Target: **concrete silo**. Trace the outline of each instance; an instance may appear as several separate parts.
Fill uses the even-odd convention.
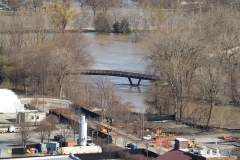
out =
[[[81,116],[79,122],[79,132],[78,145],[81,146],[86,146],[87,142],[87,124],[85,120],[85,116]]]

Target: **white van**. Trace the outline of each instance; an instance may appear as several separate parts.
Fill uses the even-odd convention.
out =
[[[19,127],[11,126],[8,128],[8,132],[12,133],[17,132],[19,132],[21,128]]]

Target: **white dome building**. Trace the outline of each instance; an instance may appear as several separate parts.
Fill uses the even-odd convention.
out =
[[[22,104],[21,103],[16,94],[10,90],[6,89],[0,89],[0,113],[12,113],[25,112],[24,105]]]

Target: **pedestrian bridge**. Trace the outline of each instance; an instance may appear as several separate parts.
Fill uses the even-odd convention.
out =
[[[157,76],[146,74],[137,73],[129,72],[120,71],[112,70],[97,70],[91,69],[93,70],[82,70],[76,71],[73,73],[69,73],[71,74],[75,74],[92,75],[100,75],[111,76],[124,77],[128,78],[129,81],[131,86],[139,86],[139,85],[141,81],[142,80],[146,80],[155,81],[157,78]],[[138,79],[138,83],[137,84],[133,84],[132,82],[132,78],[134,79]]]

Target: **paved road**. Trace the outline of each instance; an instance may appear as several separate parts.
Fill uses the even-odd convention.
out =
[[[31,103],[35,105],[35,106],[41,110],[42,110],[48,113],[49,111],[49,109],[60,108],[69,108],[69,107],[71,103],[70,101],[58,99],[48,98],[36,98],[38,99],[34,98],[19,98],[22,104],[31,104]],[[39,103],[37,105],[36,101],[37,99]],[[41,103],[44,102],[43,104]]]

